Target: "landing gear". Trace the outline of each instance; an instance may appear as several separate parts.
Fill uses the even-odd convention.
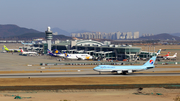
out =
[[[128,73],[126,72],[122,72],[123,75],[126,75]]]
[[[99,76],[101,73],[102,72],[99,72]]]

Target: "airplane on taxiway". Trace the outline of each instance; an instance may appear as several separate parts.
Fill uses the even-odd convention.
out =
[[[155,66],[154,65],[156,58],[156,56],[154,56],[148,60],[144,65],[140,65],[136,66],[138,65],[134,66],[131,65],[127,66],[120,66],[106,65],[99,65],[92,70],[97,71],[101,74],[101,72],[110,72],[114,73],[114,72],[118,74],[123,74],[124,75],[128,73],[129,74],[134,72],[141,71],[154,68]]]

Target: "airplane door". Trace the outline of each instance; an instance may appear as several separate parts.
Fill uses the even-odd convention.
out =
[[[101,66],[101,69],[104,69],[104,66]]]

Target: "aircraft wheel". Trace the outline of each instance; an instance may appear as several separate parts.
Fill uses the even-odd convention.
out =
[[[128,73],[124,72],[121,74],[125,75]]]

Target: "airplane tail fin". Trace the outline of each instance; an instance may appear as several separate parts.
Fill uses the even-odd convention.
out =
[[[21,44],[25,44],[22,42],[21,40]]]
[[[35,44],[34,40],[33,42],[32,40],[32,44]]]
[[[4,49],[6,50],[10,50],[5,46],[4,44]]]
[[[65,52],[64,51],[65,57],[66,57],[70,56]]]
[[[176,52],[173,56],[173,57],[177,57],[177,53]]]
[[[55,51],[56,54],[61,54],[56,48]]]
[[[154,56],[148,60],[143,66],[154,66],[155,60],[156,60],[156,56]]]
[[[22,53],[24,52],[23,49],[20,49]]]
[[[158,55],[161,53],[161,49],[160,48],[157,52],[157,56]]]
[[[169,52],[170,53],[169,51],[165,56],[169,56]]]
[[[52,52],[48,49],[47,48],[47,53],[50,54]]]

